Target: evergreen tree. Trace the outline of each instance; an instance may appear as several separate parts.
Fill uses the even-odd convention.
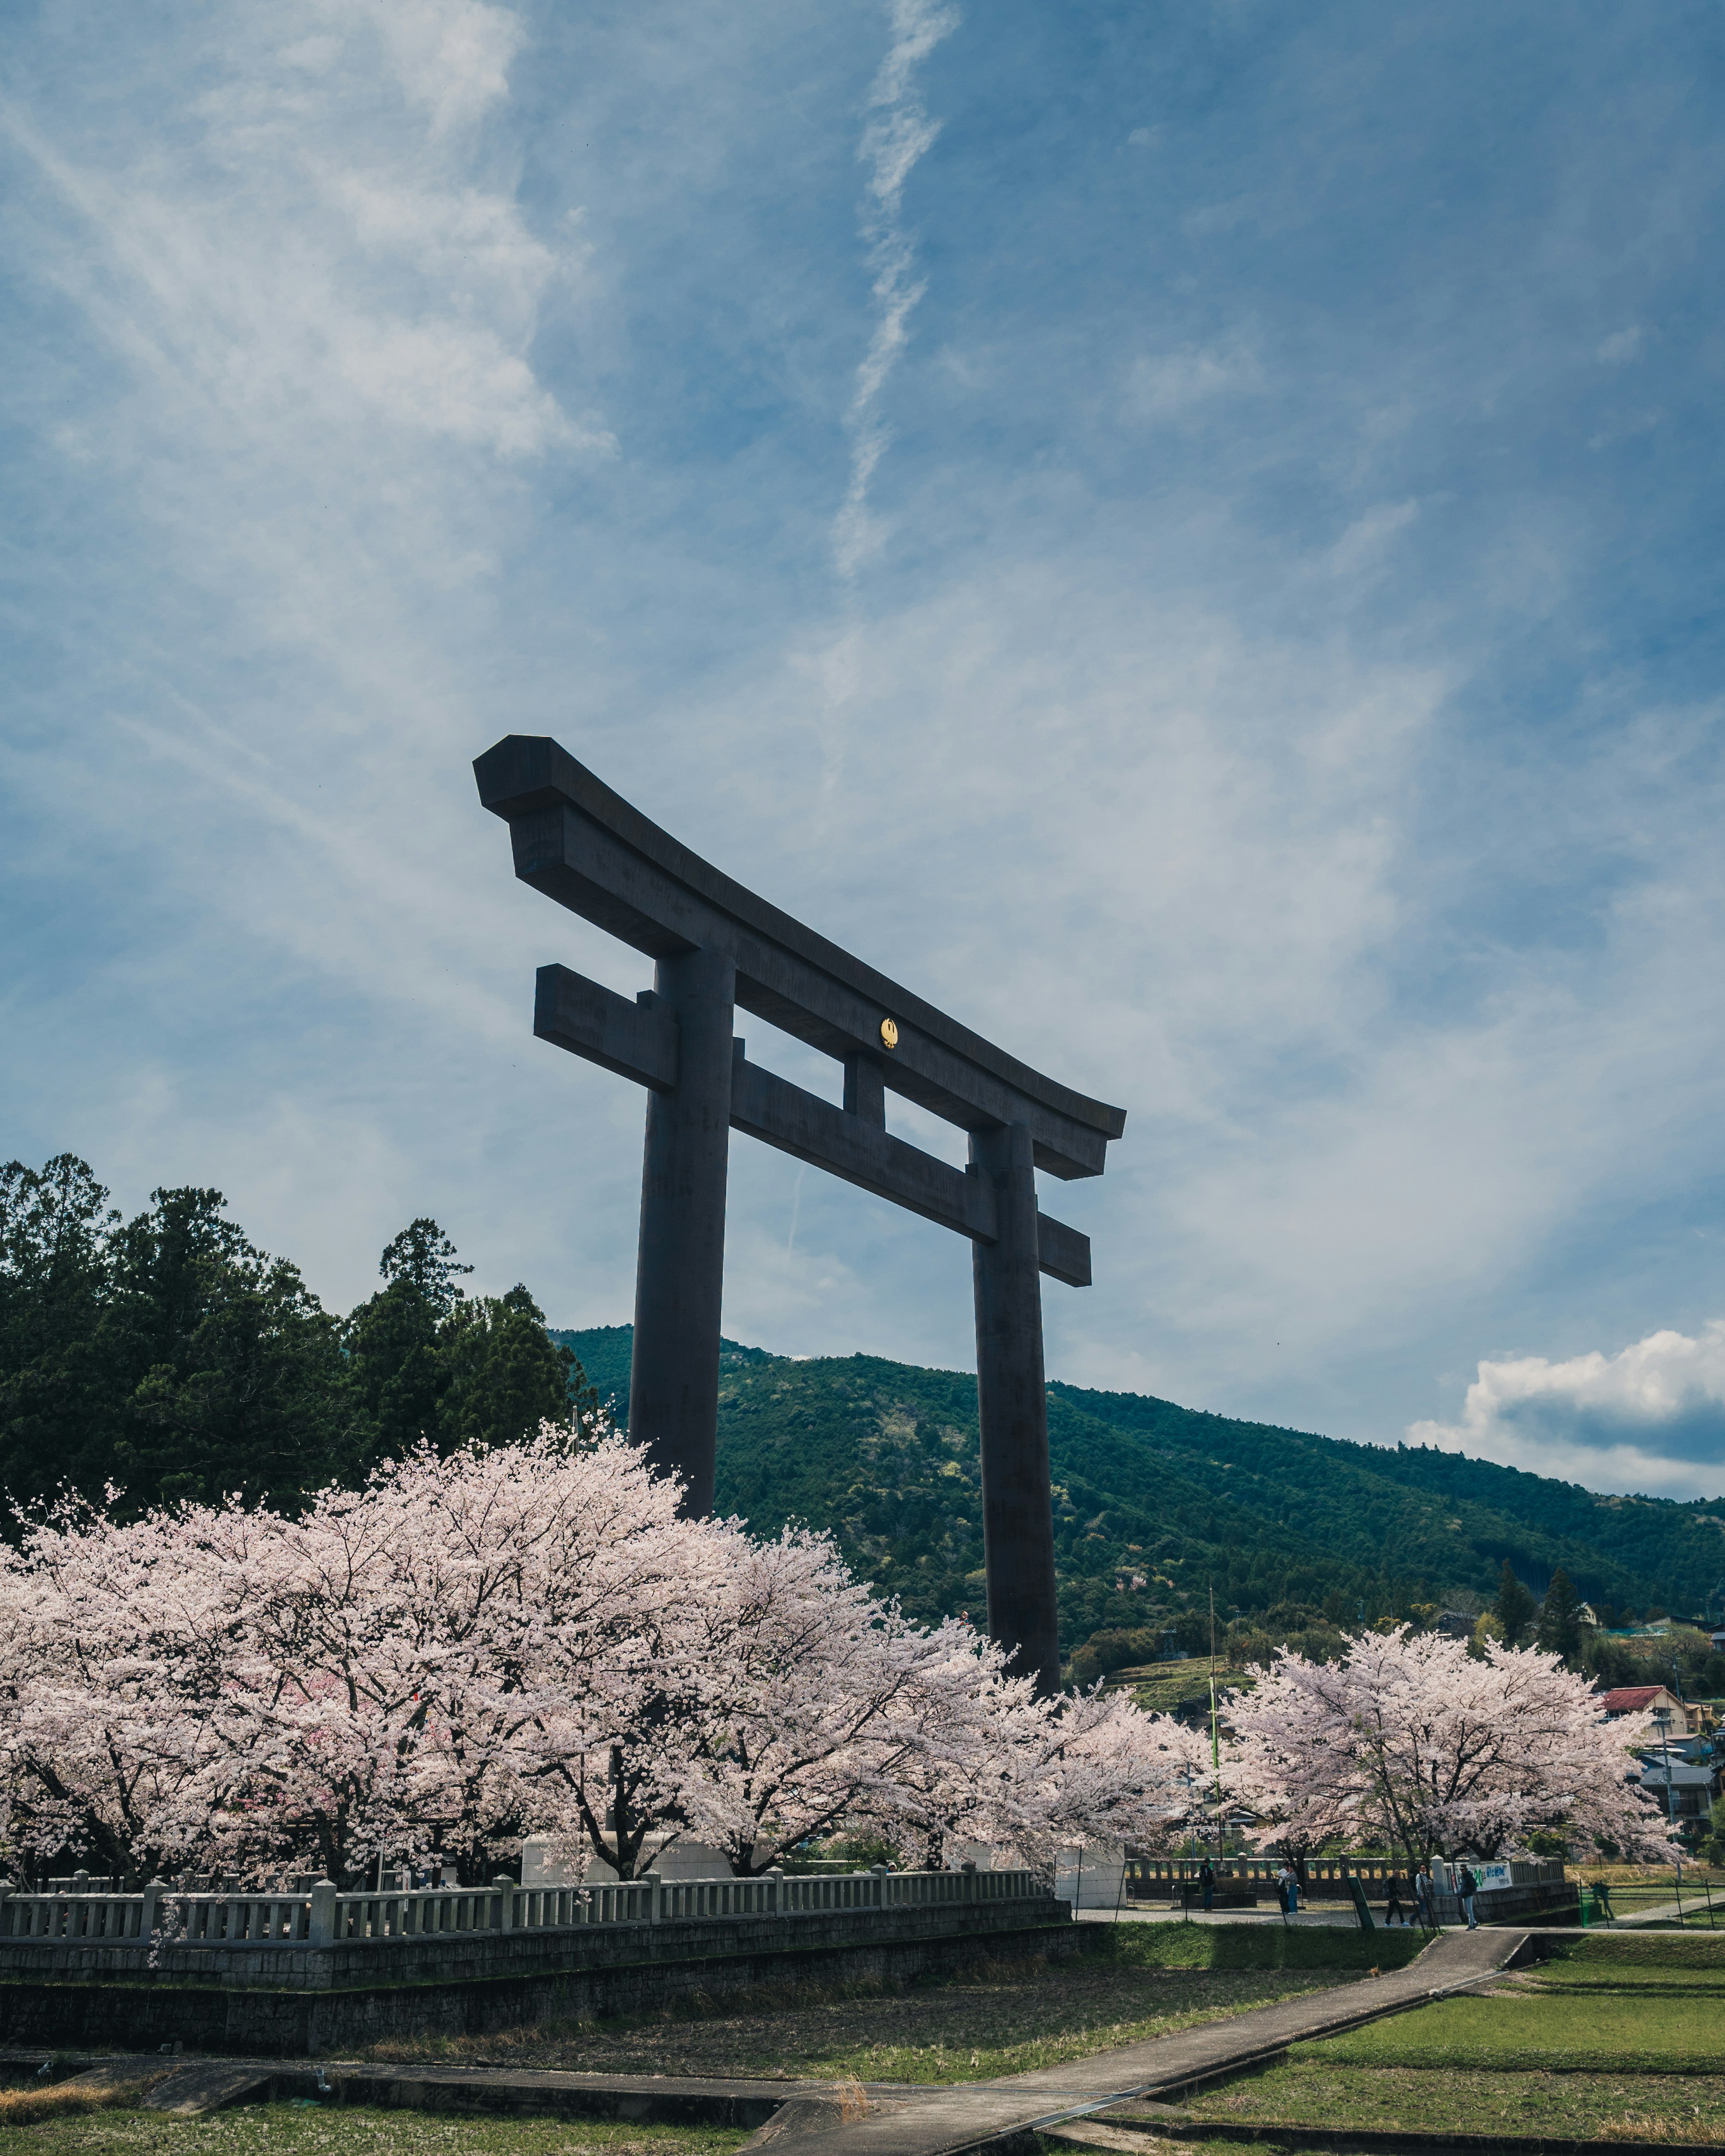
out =
[[[447,1383],[439,1404],[437,1437],[442,1450],[471,1442],[488,1447],[521,1442],[546,1422],[572,1429],[578,1404],[572,1395],[582,1376],[572,1351],[549,1341],[543,1317],[526,1287],[519,1284],[503,1296],[465,1302],[448,1317],[440,1331],[438,1352]]]
[[[1583,1643],[1583,1625],[1579,1615],[1580,1602],[1565,1572],[1560,1567],[1553,1574],[1539,1614],[1536,1643],[1543,1649],[1560,1654],[1568,1664],[1579,1665]]]
[[[98,1491],[110,1469],[123,1399],[131,1388],[130,1374],[114,1358],[112,1342],[99,1337],[110,1296],[106,1247],[120,1216],[106,1206],[108,1194],[84,1162],[68,1153],[51,1158],[39,1172],[13,1160],[0,1168],[0,1486],[18,1502],[32,1502],[49,1494],[63,1480]]]
[[[499,1297],[467,1298],[455,1281],[473,1269],[459,1262],[455,1246],[434,1220],[418,1219],[390,1241],[379,1264],[388,1286],[351,1313],[344,1333],[349,1380],[367,1427],[364,1466],[402,1456],[415,1445],[427,1440],[444,1454],[470,1442],[489,1447],[521,1441],[547,1421],[570,1429],[598,1403],[572,1352],[550,1341],[542,1314],[523,1285]]]
[[[65,1154],[35,1171],[16,1161],[0,1168],[0,1499],[29,1507],[66,1486],[97,1498],[110,1481],[123,1490],[122,1511],[234,1492],[293,1512],[325,1483],[359,1480],[377,1460],[400,1456],[424,1437],[445,1452],[470,1440],[489,1447],[527,1437],[546,1419],[570,1428],[598,1404],[572,1352],[552,1342],[525,1286],[497,1298],[465,1298],[458,1280],[470,1270],[434,1219],[416,1219],[386,1247],[379,1267],[387,1284],[343,1322],[325,1310],[293,1265],[254,1247],[213,1188],[157,1189],[147,1210],[124,1223],[85,1163]]]
[[[1519,1646],[1534,1620],[1538,1606],[1531,1592],[1518,1580],[1509,1558],[1503,1561],[1497,1595],[1492,1609],[1502,1626],[1504,1640],[1511,1646]]]
[[[95,1496],[111,1480],[131,1510],[182,1497],[216,1497],[230,1489],[290,1506],[336,1471],[342,1455],[342,1373],[336,1327],[292,1265],[257,1250],[224,1213],[220,1193],[197,1188],[154,1191],[150,1209],[123,1224],[85,1163],[63,1154],[35,1172],[14,1161],[0,1170],[0,1476],[12,1502],[29,1505],[66,1485]]]
[[[220,1191],[189,1188],[152,1192],[152,1208],[114,1233],[109,1253],[110,1298],[97,1336],[110,1350],[103,1360],[131,1374],[110,1469],[132,1510],[180,1499],[214,1501],[230,1491],[290,1509],[339,1472],[348,1445],[338,1326],[290,1263],[257,1250],[237,1224],[226,1219]]]
[[[459,1263],[455,1245],[434,1220],[423,1216],[413,1221],[387,1245],[380,1260],[379,1271],[389,1283],[408,1283],[441,1318],[449,1316],[463,1292],[455,1284],[456,1276],[472,1274],[473,1266]]]

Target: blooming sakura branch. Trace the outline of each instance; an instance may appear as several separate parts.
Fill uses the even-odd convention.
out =
[[[133,1522],[71,1502],[31,1523],[0,1564],[0,1790],[12,1859],[33,1871],[66,1859],[127,1877],[215,1871],[244,1879],[297,1871],[357,1884],[373,1866],[447,1864],[475,1883],[537,1835],[567,1861],[596,1858],[626,1877],[680,1836],[719,1849],[739,1876],[767,1871],[805,1839],[840,1830],[878,1833],[934,1861],[950,1836],[1046,1869],[1069,1840],[1165,1845],[1183,1817],[1193,1734],[1116,1695],[1046,1701],[966,1623],[920,1627],[851,1578],[829,1538],[799,1528],[757,1539],[739,1522],[680,1518],[676,1486],[650,1476],[639,1451],[603,1429],[577,1438],[549,1426],[526,1443],[440,1455],[428,1445],[377,1471],[362,1490],[326,1489],[295,1518],[230,1503],[157,1511]]]
[[[1609,1853],[1661,1861],[1674,1856],[1670,1829],[1641,1786],[1635,1748],[1651,1741],[1651,1719],[1626,1716],[1608,1722],[1590,1681],[1564,1668],[1558,1655],[1489,1644],[1477,1658],[1462,1641],[1405,1629],[1359,1635],[1340,1661],[1322,1665],[1286,1651],[1231,1703],[1230,1785],[1258,1818],[1255,1839],[1294,1858],[1340,1838],[1395,1849],[1414,1864],[1454,1858],[1496,1860],[1526,1853],[1534,1835],[1560,1838],[1578,1861]]]

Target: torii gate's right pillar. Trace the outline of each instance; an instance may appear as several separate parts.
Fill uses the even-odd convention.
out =
[[[1014,1654],[1013,1671],[1035,1677],[1039,1691],[1051,1695],[1060,1689],[1058,1622],[1039,1264],[1039,1229],[1031,1133],[1018,1123],[971,1134],[971,1169],[991,1183],[995,1197],[997,1239],[973,1242],[988,1633]]]

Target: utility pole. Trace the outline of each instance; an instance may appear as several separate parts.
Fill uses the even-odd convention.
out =
[[[1215,1676],[1217,1653],[1214,1580],[1209,1588],[1210,1645],[1209,1691],[1213,1763],[1215,1791],[1216,1821],[1215,1827],[1218,1856],[1221,1855],[1223,1842],[1223,1802],[1219,1763],[1219,1753]]]
[[[1661,1707],[1653,1709],[1653,1718],[1660,1730],[1664,1763],[1668,1822],[1675,1830],[1676,1823],[1676,1813],[1669,1749],[1669,1729],[1671,1718],[1671,1710]],[[1676,1896],[1681,1922],[1681,1845],[1680,1841],[1677,1845],[1676,1867]]]

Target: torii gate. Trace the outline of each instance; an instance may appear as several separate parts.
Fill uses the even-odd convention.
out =
[[[655,986],[632,1002],[558,964],[537,970],[535,1034],[648,1088],[629,1429],[658,1471],[682,1476],[691,1515],[711,1511],[714,1486],[728,1133],[734,1127],[969,1238],[973,1250],[988,1631],[1047,1691],[1059,1689],[1057,1616],[1039,1271],[1079,1287],[1091,1282],[1089,1239],[1038,1211],[1034,1168],[1067,1179],[1100,1174],[1126,1115],[1040,1075],[733,881],[649,821],[549,737],[508,735],[474,763],[481,803],[509,824],[516,876],[655,960]],[[732,1023],[738,1006],[843,1063],[842,1109],[747,1061]],[[961,1172],[885,1131],[886,1088],[968,1132],[970,1166]]]

